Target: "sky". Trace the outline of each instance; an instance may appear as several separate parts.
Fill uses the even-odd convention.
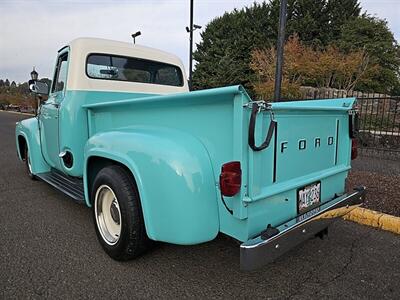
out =
[[[78,37],[98,37],[128,42],[132,42],[131,34],[139,30],[143,33],[137,40],[137,44],[153,47],[172,53],[180,57],[187,69],[188,64],[189,40],[185,28],[189,23],[189,0],[113,0],[0,0],[0,78],[23,82],[28,80],[34,65],[40,77],[52,77],[57,51],[70,41]],[[250,5],[254,2],[263,2],[260,0],[194,0],[194,23],[204,27],[210,21],[228,11]],[[390,28],[399,42],[400,40],[400,0],[360,0],[362,8],[370,14],[387,20]],[[200,29],[194,32],[194,42],[200,42]]]

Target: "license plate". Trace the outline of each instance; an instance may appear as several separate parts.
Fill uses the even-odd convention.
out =
[[[303,213],[319,205],[321,200],[320,201],[321,195],[321,182],[316,182],[301,188],[297,190],[297,194],[298,214]]]

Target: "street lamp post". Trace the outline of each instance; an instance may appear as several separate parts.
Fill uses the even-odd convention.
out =
[[[281,97],[282,70],[283,69],[284,57],[283,58],[284,50],[285,32],[287,13],[287,0],[280,0],[279,26],[278,31],[277,52],[277,56],[275,76],[274,97],[274,101],[279,102]]]
[[[194,8],[193,1],[195,0],[191,0],[190,3],[190,23],[189,40],[190,44],[189,49],[189,88],[192,89],[192,63],[193,45],[193,12]],[[187,28],[186,29],[187,31]]]
[[[33,81],[37,81],[38,77],[38,74],[35,69],[35,65],[33,68],[33,69],[30,74],[31,76],[31,78]]]
[[[186,27],[186,30],[189,34],[189,87],[191,90],[192,86],[192,77],[193,61],[192,57],[193,53],[193,32],[197,29],[201,29],[201,26],[194,24],[193,23],[193,8],[194,10],[193,0],[191,0],[190,3],[190,27]]]
[[[134,45],[135,43],[136,36],[137,37],[141,35],[141,34],[140,30],[139,32],[138,30],[137,32],[131,35],[133,39]]]
[[[31,79],[34,84],[38,79],[38,74],[36,70],[35,71],[35,67],[33,67],[33,69],[30,74],[31,75]],[[36,94],[34,95],[36,102],[37,100],[36,114],[37,114],[40,104],[40,99]]]

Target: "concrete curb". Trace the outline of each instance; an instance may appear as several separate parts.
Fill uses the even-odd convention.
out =
[[[30,113],[26,113],[11,111],[0,110],[0,112],[10,113],[14,114],[18,114],[30,116],[35,116],[34,114]]]
[[[382,213],[367,209],[368,208],[357,207],[351,211],[342,218],[345,220],[349,220],[365,225],[370,226],[398,234],[400,234],[400,217],[398,217]]]

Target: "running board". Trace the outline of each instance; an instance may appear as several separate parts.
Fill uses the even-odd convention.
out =
[[[35,176],[46,182],[65,194],[72,198],[76,201],[80,202],[84,202],[84,195],[83,180],[78,178],[68,176],[64,174],[57,170],[52,169],[50,172],[35,174]]]

